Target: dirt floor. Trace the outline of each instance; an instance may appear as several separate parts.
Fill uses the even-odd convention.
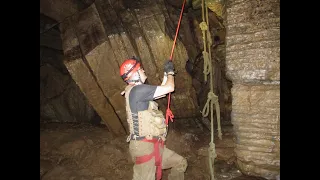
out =
[[[49,123],[40,125],[40,180],[47,180],[128,180],[132,179],[132,168],[133,164],[128,151],[128,144],[126,141],[126,136],[114,138],[105,126],[96,126],[85,124],[64,124]],[[186,119],[182,120],[176,120],[170,124],[166,144],[168,148],[173,150],[183,156],[188,160],[188,167],[185,174],[185,180],[210,180],[210,172],[208,164],[208,150],[210,139],[210,131],[193,119]],[[262,180],[262,178],[243,176],[234,163],[235,157],[233,151],[234,145],[233,141],[232,126],[223,126],[223,140],[215,139],[217,157],[215,161],[215,180]],[[164,170],[162,180],[166,180],[169,170]],[[190,123],[182,123],[187,120]]]

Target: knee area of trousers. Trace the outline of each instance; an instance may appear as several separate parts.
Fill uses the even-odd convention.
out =
[[[185,172],[187,168],[188,164],[186,159],[184,157],[176,167],[176,170],[180,172]]]

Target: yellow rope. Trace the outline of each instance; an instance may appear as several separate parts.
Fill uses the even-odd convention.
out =
[[[216,96],[213,92],[213,72],[211,54],[211,50],[212,40],[209,28],[208,9],[207,4],[202,0],[202,20],[203,20],[199,25],[202,31],[203,39],[203,43],[204,49],[202,53],[203,54],[204,62],[204,72],[203,70],[205,82],[206,80],[207,82],[207,76],[210,75],[210,92],[208,93],[207,100],[202,112],[202,116],[204,117],[208,116],[209,112],[209,108],[211,112],[210,114],[211,116],[211,141],[209,144],[208,152],[209,154],[209,164],[211,176],[211,180],[214,180],[214,160],[217,156],[215,150],[214,137],[213,116],[213,105],[215,105],[216,113],[217,117],[218,131],[218,135],[219,139],[222,139],[222,136],[220,122],[220,108],[218,100],[218,96]],[[208,53],[207,51],[208,48]]]

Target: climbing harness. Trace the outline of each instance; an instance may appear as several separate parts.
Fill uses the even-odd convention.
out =
[[[172,61],[173,57],[173,53],[174,51],[177,38],[177,37],[179,30],[180,26],[183,13],[185,4],[186,2],[186,0],[184,0],[182,6],[181,10],[178,24],[176,30],[176,32],[172,48],[170,58],[169,60]],[[165,122],[168,127],[168,123],[169,117],[172,123],[173,121],[174,116],[171,110],[170,109],[170,103],[171,97],[171,93],[169,93],[168,100],[167,108],[166,113],[166,120]]]
[[[155,164],[156,168],[157,180],[160,180],[162,176],[162,158],[160,153],[160,149],[159,146],[161,146],[161,148],[164,148],[164,141],[161,139],[154,138],[150,140],[144,139],[141,141],[145,142],[149,142],[154,144],[154,151],[151,153],[150,154],[138,157],[136,157],[136,164],[141,164],[150,160],[154,157],[155,157]]]
[[[209,154],[209,165],[211,177],[211,180],[214,180],[214,160],[217,156],[217,155],[215,151],[214,136],[213,117],[213,105],[215,105],[218,129],[218,136],[221,141],[222,137],[220,122],[220,108],[218,100],[218,96],[215,95],[213,91],[213,72],[211,56],[211,49],[212,41],[210,32],[209,27],[208,12],[208,8],[207,3],[203,0],[202,1],[202,21],[199,25],[202,31],[203,39],[203,43],[204,49],[202,53],[203,54],[204,62],[204,79],[206,83],[207,81],[207,76],[210,75],[210,91],[207,96],[207,101],[203,109],[202,114],[203,117],[207,117],[209,113],[209,109],[210,107],[211,115],[211,141],[209,144],[208,152]],[[207,51],[208,48],[208,53]]]

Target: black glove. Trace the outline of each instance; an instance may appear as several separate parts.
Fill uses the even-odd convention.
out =
[[[164,65],[164,72],[169,73],[170,72],[174,72],[174,66],[171,60],[168,60]]]

